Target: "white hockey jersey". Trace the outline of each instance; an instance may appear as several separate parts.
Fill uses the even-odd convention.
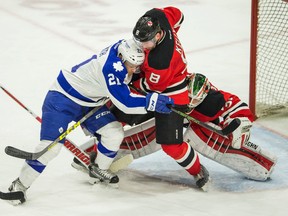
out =
[[[108,97],[114,105],[127,114],[146,114],[145,104],[146,106],[146,98],[143,96],[131,93],[127,84],[129,81],[127,77],[128,73],[125,66],[117,55],[118,51],[118,47],[121,41],[121,40],[116,43],[102,50],[98,56],[94,55],[89,59],[71,68],[71,70],[62,69],[56,80],[50,89],[56,91],[60,92],[78,104],[89,107],[100,106],[104,104],[107,100],[103,100],[103,97]]]

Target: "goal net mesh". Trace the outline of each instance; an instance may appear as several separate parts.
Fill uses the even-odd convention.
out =
[[[275,113],[283,112],[288,112],[288,35],[288,0],[258,0],[258,12],[257,16],[258,20],[257,27],[257,40],[256,63],[256,92],[255,105],[257,117],[268,115]]]

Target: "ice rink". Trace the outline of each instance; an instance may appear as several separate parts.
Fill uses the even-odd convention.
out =
[[[250,0],[227,0],[193,0],[189,1],[179,0],[168,1],[132,0],[119,1],[113,0],[16,0],[0,2],[0,24],[1,28],[0,41],[0,83],[4,86],[36,114],[40,115],[42,103],[48,89],[57,76],[61,68],[73,66],[120,39],[131,37],[133,28],[138,18],[148,10],[154,7],[176,6],[184,12],[185,19],[178,34],[187,56],[189,71],[205,73],[212,83],[221,89],[235,93],[243,100],[248,102],[249,96],[250,12]],[[0,199],[0,215],[11,216],[33,215],[50,216],[96,216],[121,215],[194,216],[256,216],[281,216],[287,215],[288,185],[288,122],[286,117],[256,121],[252,130],[252,141],[277,155],[278,161],[271,180],[266,182],[257,182],[246,179],[237,173],[201,156],[202,162],[208,169],[212,178],[210,191],[205,193],[195,188],[192,178],[171,159],[161,151],[134,161],[127,169],[120,171],[119,189],[104,188],[98,185],[89,185],[87,176],[75,170],[70,166],[73,157],[64,147],[59,156],[49,164],[44,173],[39,177],[28,191],[28,202],[21,206],[15,207]],[[38,143],[40,124],[0,89],[0,117],[1,121],[0,138],[0,190],[5,192],[14,179],[18,176],[24,160],[10,157],[4,153],[5,146],[11,145],[31,152]],[[79,144],[87,139],[79,129],[69,134],[69,138]]]

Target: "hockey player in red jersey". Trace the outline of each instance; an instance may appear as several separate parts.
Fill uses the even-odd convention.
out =
[[[194,149],[203,155],[216,161],[234,170],[243,174],[247,177],[255,180],[259,180],[263,181],[269,179],[277,160],[276,156],[269,152],[262,149],[258,145],[251,142],[250,139],[250,129],[254,120],[253,115],[247,104],[243,102],[235,95],[218,89],[209,82],[206,76],[196,73],[191,76],[189,80],[189,92],[190,102],[189,106],[190,108],[189,115],[203,122],[209,122],[215,127],[222,128],[228,125],[233,119],[238,118],[241,122],[240,126],[227,137],[223,137],[204,128],[197,124],[191,122],[185,133],[184,138]]]
[[[182,13],[178,8],[172,7],[166,7],[164,8],[155,8],[148,11],[142,16],[138,20],[133,30],[133,35],[138,44],[144,48],[145,52],[145,60],[141,67],[140,78],[132,84],[145,92],[156,92],[168,95],[174,99],[176,109],[185,111],[189,102],[187,84],[186,80],[187,74],[187,63],[184,51],[177,34],[184,17]],[[160,144],[164,152],[171,157],[181,166],[196,178],[196,183],[198,187],[202,187],[209,181],[209,174],[205,167],[201,165],[197,154],[187,142],[183,142],[183,124],[184,118],[174,112],[167,114],[155,114],[156,126],[156,142]]]
[[[215,128],[220,129],[226,126],[237,117],[241,123],[239,127],[226,137],[211,131],[191,121],[185,124],[187,128],[184,133],[184,140],[192,146],[196,151],[204,156],[213,160],[231,169],[252,180],[265,181],[270,178],[278,158],[272,153],[262,148],[258,145],[250,141],[250,129],[254,120],[252,113],[246,103],[240,100],[238,96],[218,89],[210,83],[206,76],[197,73],[191,75],[188,80],[188,88],[190,101],[189,106],[190,110],[187,112],[190,116]],[[155,140],[155,120],[151,119],[125,130],[125,137],[120,147],[117,157],[120,158],[124,155],[132,153],[134,159],[136,159],[155,152],[161,149]]]
[[[188,88],[190,101],[189,105],[189,109],[187,112],[189,115],[203,122],[211,122],[222,127],[227,126],[234,118],[238,118],[241,123],[237,131],[237,129],[229,135],[229,139],[233,148],[238,149],[247,141],[249,140],[250,134],[250,129],[254,120],[253,115],[246,103],[242,102],[237,96],[227,92],[219,90],[208,81],[207,77],[198,73],[194,73],[189,79],[189,84]],[[194,125],[199,130],[199,127],[192,123],[192,129]],[[247,130],[239,130],[239,128],[243,128]]]
[[[187,112],[190,116],[217,129],[221,129],[226,126],[236,118],[240,120],[241,123],[237,129],[227,136],[222,136],[191,121],[185,124],[184,140],[192,146],[197,152],[206,157],[235,171],[250,179],[260,181],[265,181],[270,178],[278,158],[271,152],[254,143],[250,139],[250,129],[254,120],[252,113],[246,103],[241,101],[239,97],[231,93],[220,90],[210,83],[206,76],[197,73],[191,75],[188,80],[188,89],[190,102],[188,107],[190,108]],[[161,149],[160,145],[156,143],[155,122],[155,118],[151,118],[141,123],[137,118],[133,120],[128,116],[115,111],[114,113],[119,121],[128,122],[132,127],[124,127],[124,139],[121,144],[116,157],[116,161],[126,155],[132,154],[133,158],[137,159],[155,152]],[[83,145],[84,149],[94,145],[94,140],[90,140]],[[73,165],[76,169],[80,169],[78,165],[73,162]]]
[[[250,179],[260,181],[265,181],[270,178],[278,158],[269,151],[250,141],[250,129],[254,120],[251,112],[247,104],[239,99],[239,97],[231,93],[220,90],[210,83],[206,76],[197,73],[191,75],[188,80],[188,91],[190,100],[188,114],[194,118],[217,129],[221,129],[226,126],[236,118],[240,120],[241,123],[239,127],[227,136],[222,136],[203,127],[191,121],[185,124],[184,140],[192,146],[197,152],[206,157],[235,171]],[[114,113],[119,121],[127,122],[133,126],[124,127],[124,139],[121,144],[116,159],[123,158],[124,155],[132,154],[133,158],[137,159],[155,152],[161,149],[160,145],[156,143],[155,122],[155,118],[151,118],[143,122],[136,119],[132,120],[129,116],[122,114],[115,110]],[[94,145],[94,140],[91,139],[82,146],[84,150]],[[76,169],[80,169],[78,165],[74,163],[72,164]]]

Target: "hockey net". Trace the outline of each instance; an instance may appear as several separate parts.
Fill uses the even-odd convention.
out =
[[[288,113],[288,0],[252,0],[251,43],[250,80],[250,97],[249,101],[250,107],[256,117],[261,117],[277,113]]]

